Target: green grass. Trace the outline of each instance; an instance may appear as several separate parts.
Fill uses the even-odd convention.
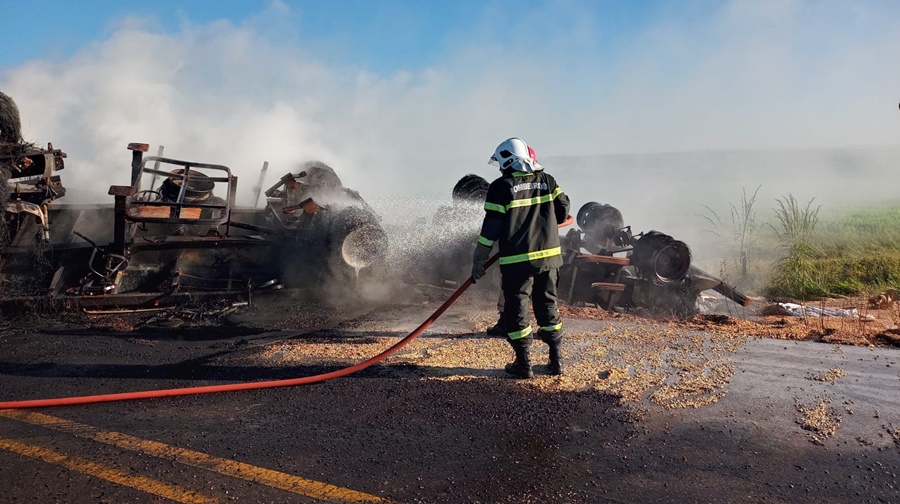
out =
[[[734,286],[747,292],[800,300],[808,300],[831,296],[870,294],[889,288],[900,288],[900,205],[865,208],[822,209],[812,200],[801,203],[790,194],[775,201],[774,209],[758,211],[757,189],[751,194],[743,192],[740,205],[730,205],[728,213],[717,213],[707,206],[701,217],[711,229],[706,230],[718,238],[722,254],[718,274]]]
[[[775,210],[779,226],[775,228],[775,234],[779,239],[779,257],[775,263],[774,274],[766,290],[771,295],[807,300],[825,296],[850,295],[872,292],[900,285],[900,207],[891,207],[857,210],[818,218],[818,209],[813,209],[811,203],[804,208],[789,198],[779,201],[780,207]]]

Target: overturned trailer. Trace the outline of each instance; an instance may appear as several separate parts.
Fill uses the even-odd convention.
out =
[[[143,155],[150,147],[139,142],[127,145],[132,152],[130,185],[113,185],[108,190],[113,204],[60,204],[54,201],[66,193],[57,174],[65,154],[52,148],[27,151],[6,162],[2,185],[7,193],[3,223],[8,234],[0,248],[0,300],[1,304],[78,307],[88,309],[133,309],[156,308],[187,302],[230,299],[249,301],[252,296],[282,290],[314,290],[326,285],[352,288],[352,279],[382,259],[388,241],[376,215],[356,192],[345,188],[333,170],[322,163],[307,164],[302,172],[286,174],[267,192],[265,208],[238,208],[235,203],[238,179],[227,166]]]
[[[576,218],[578,228],[571,229],[561,240],[565,265],[560,269],[559,292],[561,299],[571,304],[593,304],[607,310],[634,311],[665,315],[688,316],[696,313],[698,297],[702,291],[712,290],[742,306],[749,306],[751,300],[726,282],[692,265],[692,256],[689,247],[685,243],[659,231],[652,231],[636,234],[625,224],[621,212],[611,205],[589,202],[581,207]]]

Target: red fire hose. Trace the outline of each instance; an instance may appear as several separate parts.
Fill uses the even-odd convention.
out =
[[[235,383],[231,384],[119,393],[60,398],[16,401],[0,402],[0,409],[15,409],[71,405],[177,396],[292,386],[317,383],[351,374],[371,366],[387,358],[419,336],[451,306],[473,283],[471,276],[427,319],[411,333],[389,348],[374,357],[349,367],[322,374],[298,378],[256,382]],[[489,268],[499,258],[497,253],[485,263],[485,268]],[[569,226],[574,220],[570,215],[559,227]]]

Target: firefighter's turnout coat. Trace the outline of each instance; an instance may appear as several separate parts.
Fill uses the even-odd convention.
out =
[[[558,225],[567,219],[570,206],[569,199],[558,185],[553,177],[541,170],[531,173],[511,171],[492,182],[489,187],[484,206],[486,213],[478,243],[490,247],[498,241],[500,255],[499,263],[503,272],[516,270],[534,272],[559,268],[563,264],[560,246]]]

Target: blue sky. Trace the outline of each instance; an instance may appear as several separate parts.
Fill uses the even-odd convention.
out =
[[[505,29],[516,27],[529,13],[540,10],[543,35],[563,31],[589,16],[598,33],[597,45],[583,48],[589,54],[598,52],[600,43],[613,44],[649,23],[657,16],[676,12],[701,14],[716,3],[604,1],[576,2],[539,2],[530,0],[494,1],[459,0],[450,1],[354,0],[318,1],[284,1],[291,11],[277,28],[280,35],[290,31],[294,42],[321,48],[343,61],[377,71],[390,71],[427,66],[452,49],[455,38],[465,36],[473,27],[484,30],[479,36],[503,38]],[[152,19],[155,31],[177,32],[185,24],[202,25],[223,19],[239,25],[247,22],[272,5],[272,1],[187,1],[158,0],[150,2],[135,0],[74,2],[62,0],[4,0],[0,29],[0,67],[7,67],[38,58],[66,58],[87,43],[108,37],[123,19],[134,17]]]
[[[673,152],[792,149],[833,149],[900,145],[900,29],[900,3],[895,0],[638,0],[276,1],[193,2],[0,0],[0,90],[14,98],[21,109],[25,137],[65,148],[71,159],[67,185],[80,195],[121,162],[123,145],[136,141],[166,146],[167,155],[229,165],[245,177],[253,177],[264,160],[284,169],[314,157],[334,165],[348,183],[386,192],[404,186],[450,188],[461,170],[480,170],[498,142],[510,136],[525,137],[541,157]]]

